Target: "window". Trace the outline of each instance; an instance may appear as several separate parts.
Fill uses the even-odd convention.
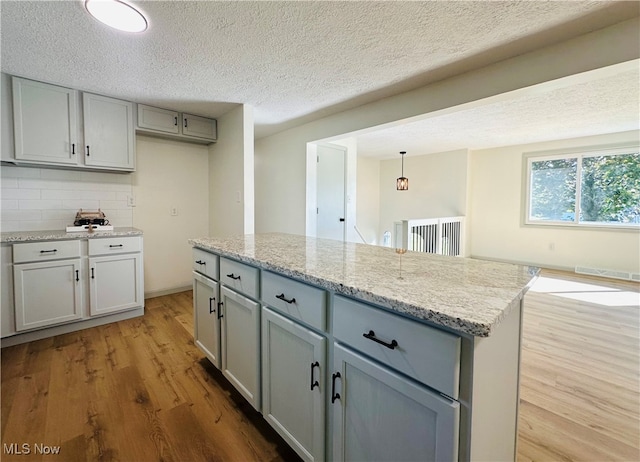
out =
[[[548,224],[576,226],[640,227],[640,154],[637,146],[632,148],[583,152],[559,155],[525,155],[527,168],[526,210],[525,224]]]

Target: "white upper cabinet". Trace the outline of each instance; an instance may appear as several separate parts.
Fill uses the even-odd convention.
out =
[[[51,164],[78,165],[78,153],[79,149],[77,125],[77,91],[61,87],[14,77],[12,81],[13,93],[15,150],[15,159]]]
[[[182,116],[182,131],[183,135],[211,140],[216,140],[217,136],[217,127],[216,120],[184,113]]]
[[[88,93],[82,94],[82,118],[80,114],[80,100],[78,91],[44,83],[12,77],[14,141],[15,150],[12,157],[7,156],[2,159],[24,165],[39,165],[44,164],[66,168],[84,168],[94,170],[135,171],[135,124],[133,118],[133,103]]]
[[[87,93],[83,93],[84,124],[84,147],[85,165],[134,171],[135,166],[135,138],[133,119],[133,104],[129,102]]]
[[[217,120],[190,114],[139,104],[137,106],[138,113],[137,116],[137,128],[139,132],[151,135],[176,139],[193,142],[208,144],[217,140]]]
[[[179,112],[138,104],[138,127],[144,129],[154,130],[167,133],[174,134],[180,133],[180,126],[179,122],[180,116]]]

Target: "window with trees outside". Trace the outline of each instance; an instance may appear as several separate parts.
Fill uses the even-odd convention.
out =
[[[574,226],[602,226],[609,227],[640,228],[640,155],[638,146],[630,148],[583,152],[559,155],[538,156],[531,154],[524,155],[527,161],[526,215],[525,224],[548,224]]]

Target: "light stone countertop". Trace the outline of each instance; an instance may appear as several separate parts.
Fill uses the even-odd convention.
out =
[[[112,231],[94,231],[93,233],[83,232],[67,232],[63,230],[29,231],[13,232],[0,233],[0,243],[14,243],[59,240],[67,240],[91,238],[116,237],[143,235],[143,231],[132,227],[117,227]]]
[[[239,236],[225,239],[209,238],[189,239],[189,243],[193,246],[291,277],[341,294],[359,299],[420,319],[474,336],[488,337],[502,320],[519,302],[538,276],[539,268],[465,258],[444,256],[415,252],[397,253],[396,249],[288,234],[273,233]]]

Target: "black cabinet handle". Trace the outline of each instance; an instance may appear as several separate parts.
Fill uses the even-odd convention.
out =
[[[345,218],[339,218],[339,222],[345,222]]]
[[[184,120],[184,128],[187,128],[188,127],[187,123],[187,119],[185,117]]]
[[[109,245],[110,248],[121,248],[124,246],[121,244],[117,244],[119,245]]]
[[[223,316],[221,307],[223,306],[223,302],[221,301],[222,302],[218,302],[218,312],[217,319],[221,319]]]
[[[210,296],[209,300],[210,310],[209,309],[210,314],[215,312],[215,310],[212,305],[212,302],[215,302],[215,297],[211,298]]]
[[[79,280],[79,270],[75,270],[76,276],[76,282],[80,281]]]
[[[316,362],[311,363],[311,369],[310,388],[312,392],[314,388],[314,387],[318,386],[319,388],[319,384],[318,380],[314,381],[314,369],[315,367],[319,367],[320,365],[318,361],[314,361]]]
[[[90,156],[90,147],[88,144],[86,147],[86,155],[89,156]]]
[[[177,126],[178,124],[178,118],[176,115],[174,118],[174,126]]]
[[[206,262],[204,261],[198,260],[194,262],[197,264],[202,265],[206,265]]]
[[[94,272],[94,268],[91,268],[91,279],[95,279]]]
[[[392,350],[398,347],[398,343],[395,339],[390,342],[392,343],[388,343],[381,340],[375,337],[375,333],[372,329],[368,333],[364,333],[363,336],[364,337],[375,342],[380,344]]]
[[[335,382],[337,378],[341,378],[341,376],[340,372],[335,372],[337,373],[332,374],[332,396],[331,400],[332,404],[334,403],[336,399],[341,399],[340,394],[335,392]]]
[[[277,298],[281,300],[287,302],[285,303],[291,304],[296,303],[296,299],[295,298],[287,299],[284,294],[283,292],[282,294],[274,296]]]
[[[232,274],[227,274],[226,276],[234,280],[240,280],[241,278],[241,276],[239,275],[237,276],[233,274],[235,273],[230,273]]]
[[[75,152],[75,143],[73,143],[72,146],[72,155],[73,155],[77,154]]]
[[[57,249],[54,249],[50,250],[42,250],[41,249],[40,254],[50,253],[54,253],[57,252]]]

